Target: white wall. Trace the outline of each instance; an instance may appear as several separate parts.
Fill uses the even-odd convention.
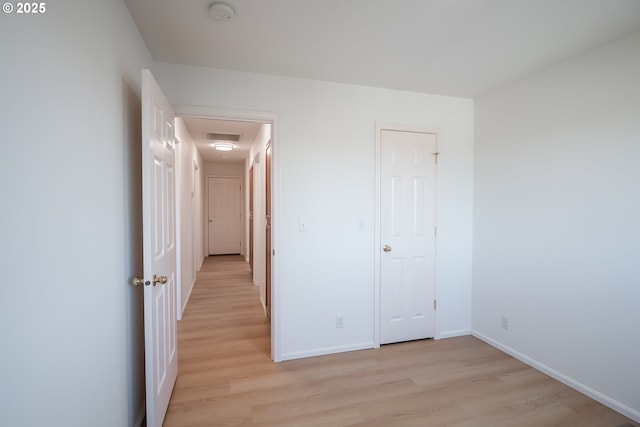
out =
[[[275,320],[281,327],[280,353],[284,359],[372,346],[374,341],[374,205],[375,127],[376,121],[442,128],[440,175],[440,245],[437,328],[443,336],[467,333],[470,329],[473,126],[473,105],[472,100],[422,94],[176,65],[157,62],[153,71],[169,99],[176,105],[188,105],[278,114],[279,119],[273,146],[274,167],[275,286],[278,292],[281,318]],[[336,330],[334,318],[338,313],[345,317],[345,329]],[[306,218],[309,232],[298,233],[298,218]],[[365,220],[366,232],[357,232],[357,217]]]
[[[0,195],[0,254],[2,277],[0,288],[0,336],[2,340],[0,371],[0,426],[133,426],[142,414],[144,390],[141,289],[133,289],[128,280],[142,272],[141,248],[140,161],[140,68],[151,65],[151,59],[122,1],[83,2],[63,0],[47,3],[47,12],[41,16],[0,15],[0,37],[3,41],[0,75],[0,115],[2,122],[2,159]]]
[[[477,100],[476,113],[473,313],[473,329],[479,336],[520,356],[640,421],[640,308],[640,83],[640,33],[553,67]],[[501,329],[502,315],[509,318],[509,331]]]
[[[245,174],[245,164],[242,160],[237,162],[206,162],[204,165],[205,172],[205,176],[236,177],[243,177]]]
[[[176,162],[178,166],[178,179],[180,183],[179,193],[180,219],[180,233],[181,251],[179,263],[181,276],[179,302],[181,313],[185,309],[196,279],[196,273],[203,262],[202,237],[204,233],[202,219],[202,187],[199,182],[200,171],[204,168],[203,161],[191,136],[182,119],[178,117],[175,125],[176,135],[179,142],[176,151]]]

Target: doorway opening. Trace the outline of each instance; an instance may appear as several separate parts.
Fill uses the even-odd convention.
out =
[[[246,113],[197,107],[177,107],[176,117],[181,120],[200,156],[202,164],[197,171],[201,188],[202,202],[200,208],[192,214],[197,222],[199,216],[202,233],[199,241],[200,247],[192,253],[202,255],[197,265],[209,255],[240,254],[246,262],[255,286],[260,289],[260,300],[271,327],[271,360],[280,361],[278,315],[277,269],[273,250],[277,245],[277,211],[270,212],[267,219],[267,209],[277,205],[271,201],[277,197],[277,174],[272,173],[267,181],[267,172],[276,171],[277,153],[277,115],[251,112]],[[214,145],[222,142],[231,144],[231,151],[216,150]],[[270,148],[267,155],[267,144]]]

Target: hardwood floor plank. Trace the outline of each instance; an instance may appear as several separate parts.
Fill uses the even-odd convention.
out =
[[[331,410],[315,412],[297,417],[288,417],[284,419],[279,419],[276,425],[279,427],[345,427],[354,425],[363,421],[361,414],[356,410],[352,408],[340,408]],[[253,422],[250,426],[263,427],[272,427],[275,425],[271,422],[262,423],[260,422]]]
[[[246,264],[240,256],[219,256],[207,258],[198,277],[182,321],[178,325],[179,374],[164,423],[165,427],[241,426],[246,427],[342,427],[353,426],[420,427],[454,426],[530,427],[560,426],[600,427],[640,427],[631,420],[471,336],[437,340],[425,340],[384,346],[380,349],[366,350],[274,363],[270,359],[270,327],[259,299],[259,289],[254,286]]]

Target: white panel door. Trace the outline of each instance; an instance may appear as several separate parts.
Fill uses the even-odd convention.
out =
[[[208,178],[209,198],[209,255],[234,254],[240,254],[241,250],[241,181],[239,177],[224,178],[216,177],[212,177]]]
[[[176,232],[175,199],[175,152],[174,119],[172,109],[149,71],[142,70],[142,137],[143,201],[143,244],[145,285],[144,290],[145,367],[146,383],[146,427],[161,427],[163,422],[177,375],[176,296]]]
[[[381,239],[380,274],[380,340],[382,344],[434,337],[435,330],[435,264],[436,188],[437,134],[427,133],[381,130],[381,182],[380,195],[381,199],[380,234]]]

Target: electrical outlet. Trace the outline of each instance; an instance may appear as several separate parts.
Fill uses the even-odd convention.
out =
[[[503,315],[501,318],[501,325],[502,329],[507,330],[508,332],[509,328],[509,321],[508,317],[507,317]]]
[[[336,329],[343,329],[344,327],[344,317],[342,316],[336,316]]]

